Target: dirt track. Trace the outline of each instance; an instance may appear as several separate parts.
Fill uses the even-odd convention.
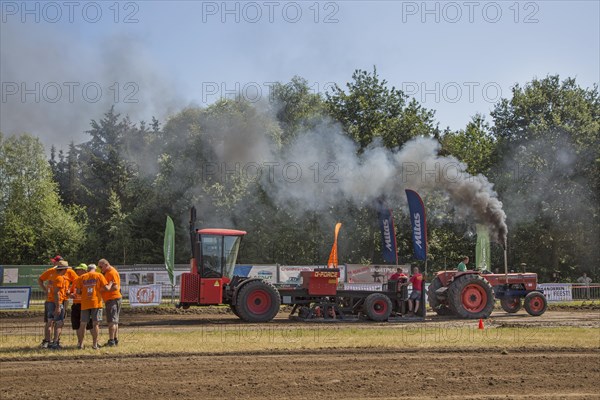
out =
[[[68,392],[82,399],[127,399],[276,398],[313,399],[332,398],[354,399],[373,398],[508,398],[599,398],[597,384],[600,380],[600,313],[596,311],[568,312],[547,312],[537,319],[523,314],[510,315],[497,311],[486,322],[486,326],[573,326],[590,328],[599,331],[599,348],[578,351],[575,342],[573,348],[561,349],[509,350],[505,355],[499,350],[452,351],[451,347],[425,350],[335,349],[258,352],[231,355],[191,356],[161,355],[139,356],[120,355],[114,358],[106,354],[90,358],[75,357],[58,361],[42,358],[31,361],[3,361],[0,365],[0,399],[59,398]],[[226,324],[237,325],[240,320],[228,314],[134,314],[123,316],[123,330],[197,329],[201,325]],[[0,319],[0,333],[11,335],[12,327],[19,323],[21,333],[39,331],[40,317],[5,318]],[[396,329],[415,325],[408,323],[377,324],[366,322],[338,322],[339,326],[352,325],[365,329],[385,326]],[[470,321],[429,317],[424,324],[455,326],[475,323]],[[290,326],[286,315],[282,314],[274,321],[273,326]],[[249,328],[255,324],[243,324]]]
[[[101,359],[83,361],[61,362],[62,371],[58,373],[56,361],[4,362],[1,368],[1,396],[3,400],[29,398],[58,398],[67,391],[81,399],[143,399],[166,398],[189,399],[216,398],[222,399],[239,398],[334,398],[353,399],[398,397],[405,398],[507,398],[599,398],[597,384],[600,380],[600,351],[575,352],[571,351],[533,352],[502,354],[498,351],[478,352],[414,352],[344,351],[328,351],[296,353],[292,355],[254,355],[214,356]]]

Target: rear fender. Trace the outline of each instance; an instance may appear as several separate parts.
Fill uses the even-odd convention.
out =
[[[475,274],[479,274],[477,271],[469,270],[462,272],[461,272],[454,270],[450,270],[448,271],[442,271],[438,272],[437,276],[440,280],[443,286],[447,286],[455,279],[459,277],[464,275]]]

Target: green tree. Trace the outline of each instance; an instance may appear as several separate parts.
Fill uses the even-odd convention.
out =
[[[326,102],[328,111],[335,121],[339,121],[348,135],[356,141],[362,150],[376,138],[381,138],[386,147],[391,148],[400,146],[413,137],[421,135],[433,135],[437,129],[434,125],[434,111],[425,109],[414,100],[408,102],[408,98],[402,91],[395,88],[388,88],[386,80],[380,80],[375,67],[372,73],[357,69],[352,76],[352,81],[346,84],[347,93],[336,84],[331,92],[326,94],[327,98]]]
[[[468,124],[465,130],[461,130],[457,132],[447,132],[441,139],[443,153],[450,154],[467,164],[467,172],[474,174],[480,173],[486,175],[494,163],[495,148],[496,142],[494,137],[492,136],[490,127],[481,114],[476,114]]]
[[[272,112],[281,126],[282,132],[282,141],[285,143],[293,139],[300,131],[309,130],[315,127],[317,123],[321,122],[325,114],[325,107],[323,99],[320,94],[314,93],[308,85],[308,81],[298,76],[294,76],[289,83],[276,83],[272,86],[269,100]]]
[[[51,255],[58,253],[75,257],[85,240],[85,220],[82,215],[81,209],[77,207],[65,208],[60,202],[57,185],[53,180],[50,165],[45,159],[44,150],[39,140],[26,134],[5,139],[0,134],[0,194],[0,263],[11,264],[45,263]]]
[[[509,243],[513,243],[511,260],[515,263],[523,262],[543,273],[559,272],[564,277],[573,277],[600,264],[600,244],[598,240],[600,221],[599,195],[600,191],[600,99],[597,86],[587,89],[580,87],[574,79],[568,78],[562,81],[558,76],[549,76],[543,79],[535,79],[523,86],[517,85],[513,88],[511,98],[502,100],[493,110],[494,125],[493,132],[499,140],[497,148],[499,162],[494,169],[495,180],[507,209],[509,228]]]

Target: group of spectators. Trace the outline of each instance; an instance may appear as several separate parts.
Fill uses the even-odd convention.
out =
[[[86,329],[91,331],[92,339],[92,348],[97,349],[102,346],[98,343],[99,329],[99,323],[102,319],[102,311],[105,311],[108,324],[109,339],[105,346],[115,346],[119,344],[118,333],[118,326],[121,307],[120,277],[116,269],[104,258],[97,262],[102,273],[97,272],[97,267],[93,264],[81,264],[72,267],[59,254],[50,260],[53,266],[40,275],[38,279],[38,284],[47,294],[44,310],[44,338],[41,344],[41,348],[61,349],[60,338],[64,322],[69,298],[73,300],[71,311],[71,321],[72,329],[77,331],[78,349],[83,349]]]

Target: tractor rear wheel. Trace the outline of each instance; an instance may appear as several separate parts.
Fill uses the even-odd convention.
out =
[[[521,303],[521,298],[519,297],[505,297],[500,300],[500,301],[502,309],[508,313],[514,313],[518,312],[521,308],[522,304]]]
[[[443,285],[440,279],[436,276],[429,286],[427,294],[429,304],[433,311],[434,311],[439,315],[444,316],[448,315],[452,315],[452,311],[448,307],[447,305],[440,302],[436,295],[436,291],[442,287]]]
[[[240,316],[237,310],[237,306],[234,305],[230,305],[230,308],[234,314],[235,315],[239,318]]]
[[[527,294],[524,301],[524,307],[527,312],[528,313],[533,316],[540,316],[546,311],[547,307],[547,302],[545,297],[542,293],[538,292],[532,292]]]
[[[492,313],[495,302],[494,292],[490,283],[484,278],[477,274],[468,274],[457,277],[449,286],[448,291],[448,300],[449,306],[453,313],[462,318],[469,319],[474,319],[487,318]]]
[[[249,322],[267,322],[272,320],[279,311],[281,302],[280,295],[276,288],[269,283],[261,280],[255,280],[243,285],[240,289],[238,294],[234,312],[243,320]]]
[[[371,293],[365,300],[363,308],[368,318],[374,321],[379,322],[387,321],[392,311],[392,303],[389,297],[383,294],[379,293]]]

